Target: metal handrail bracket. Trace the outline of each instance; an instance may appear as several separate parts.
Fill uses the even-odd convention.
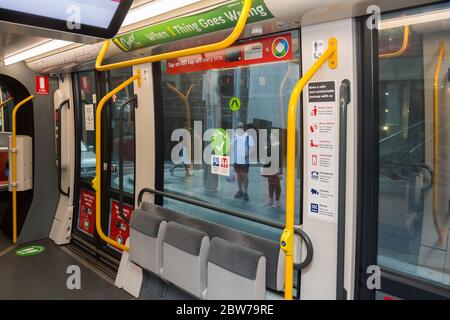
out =
[[[62,176],[62,131],[61,126],[62,128],[62,110],[66,105],[69,110],[70,108],[70,101],[71,100],[67,99],[61,103],[58,108],[58,142],[57,149],[58,157],[57,161],[58,165],[58,187],[60,194],[64,195],[65,196],[70,197],[70,188],[69,186],[67,192],[62,189],[62,180],[61,182]]]

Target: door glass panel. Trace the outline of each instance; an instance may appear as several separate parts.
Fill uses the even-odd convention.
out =
[[[81,72],[76,75],[79,105],[81,106],[80,111],[80,151],[80,177],[84,180],[90,181],[95,177],[96,161],[95,129],[95,113],[97,104],[95,72],[91,71],[92,72]]]
[[[164,123],[164,191],[177,193],[227,208],[279,222],[285,222],[285,171],[287,107],[290,95],[300,73],[298,32],[289,32],[281,35],[268,36],[245,42],[223,51],[163,62],[162,83]],[[167,199],[165,204],[188,214],[278,241],[281,231],[211,211],[189,206]],[[300,173],[296,182],[296,193],[300,195]],[[298,209],[300,196],[296,198]]]
[[[119,178],[121,173],[119,163],[120,152],[122,149],[123,165],[123,190],[130,194],[134,194],[134,184],[135,144],[134,136],[135,124],[134,118],[135,114],[134,110],[135,102],[126,103],[134,95],[132,86],[128,86],[112,98],[111,103],[113,103],[111,114],[111,164],[114,169],[111,175],[111,188],[115,190],[119,190]],[[132,76],[132,69],[112,70],[109,75],[109,84],[111,89],[116,87]],[[120,118],[122,118],[122,147],[120,144]]]
[[[10,102],[3,106],[0,111],[0,132],[5,132],[9,130],[10,130],[9,120],[11,117],[11,113],[13,109],[14,103],[12,99]],[[12,96],[7,87],[0,84],[0,96],[1,94],[0,100],[1,102],[5,102],[12,97]]]
[[[378,263],[382,268],[446,287],[450,287],[450,245],[449,241],[450,217],[450,95],[449,77],[450,61],[450,4],[445,4],[384,16],[379,35],[379,78],[380,151]]]

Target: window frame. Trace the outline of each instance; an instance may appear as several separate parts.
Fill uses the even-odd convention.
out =
[[[355,299],[370,300],[375,300],[377,291],[368,289],[366,284],[369,276],[366,271],[368,267],[378,265],[379,183],[380,154],[379,145],[379,127],[380,123],[379,106],[379,64],[378,29],[371,30],[365,25],[369,16],[357,18],[359,44],[358,78],[358,134],[357,138],[358,148],[357,163],[357,229],[355,267]],[[404,299],[450,299],[450,288],[409,275],[381,268],[381,289],[379,293],[386,294]]]

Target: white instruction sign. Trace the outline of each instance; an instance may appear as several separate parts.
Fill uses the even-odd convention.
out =
[[[333,222],[337,222],[338,194],[338,118],[339,112],[336,94],[336,81],[324,81],[322,82],[313,82],[308,85],[308,100],[307,111],[308,113],[306,127],[307,133],[306,137],[307,147],[306,161],[308,170],[306,174],[305,185],[307,194],[308,216]]]
[[[85,130],[88,131],[95,131],[95,126],[94,109],[94,105],[92,104],[86,104],[84,108],[85,122]]]
[[[228,177],[230,176],[230,157],[226,156],[220,156],[212,155],[211,162],[211,170],[212,174],[216,175],[220,175]]]
[[[317,40],[313,42],[313,60],[314,62],[318,60],[323,54],[325,51],[325,44],[323,40]]]

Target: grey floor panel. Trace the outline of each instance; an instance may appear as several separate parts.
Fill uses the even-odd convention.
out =
[[[11,240],[5,236],[0,232],[0,252],[1,252],[11,246]]]
[[[0,299],[28,299],[75,300],[79,299],[98,300],[128,300],[133,298],[123,290],[118,288],[95,273],[81,263],[76,259],[48,240],[31,243],[34,245],[42,245],[46,247],[45,251],[38,255],[26,257],[20,257],[16,255],[14,250],[0,257]],[[81,273],[81,290],[69,290],[67,287],[67,281],[70,274],[67,274],[67,268],[73,265],[79,266]]]

